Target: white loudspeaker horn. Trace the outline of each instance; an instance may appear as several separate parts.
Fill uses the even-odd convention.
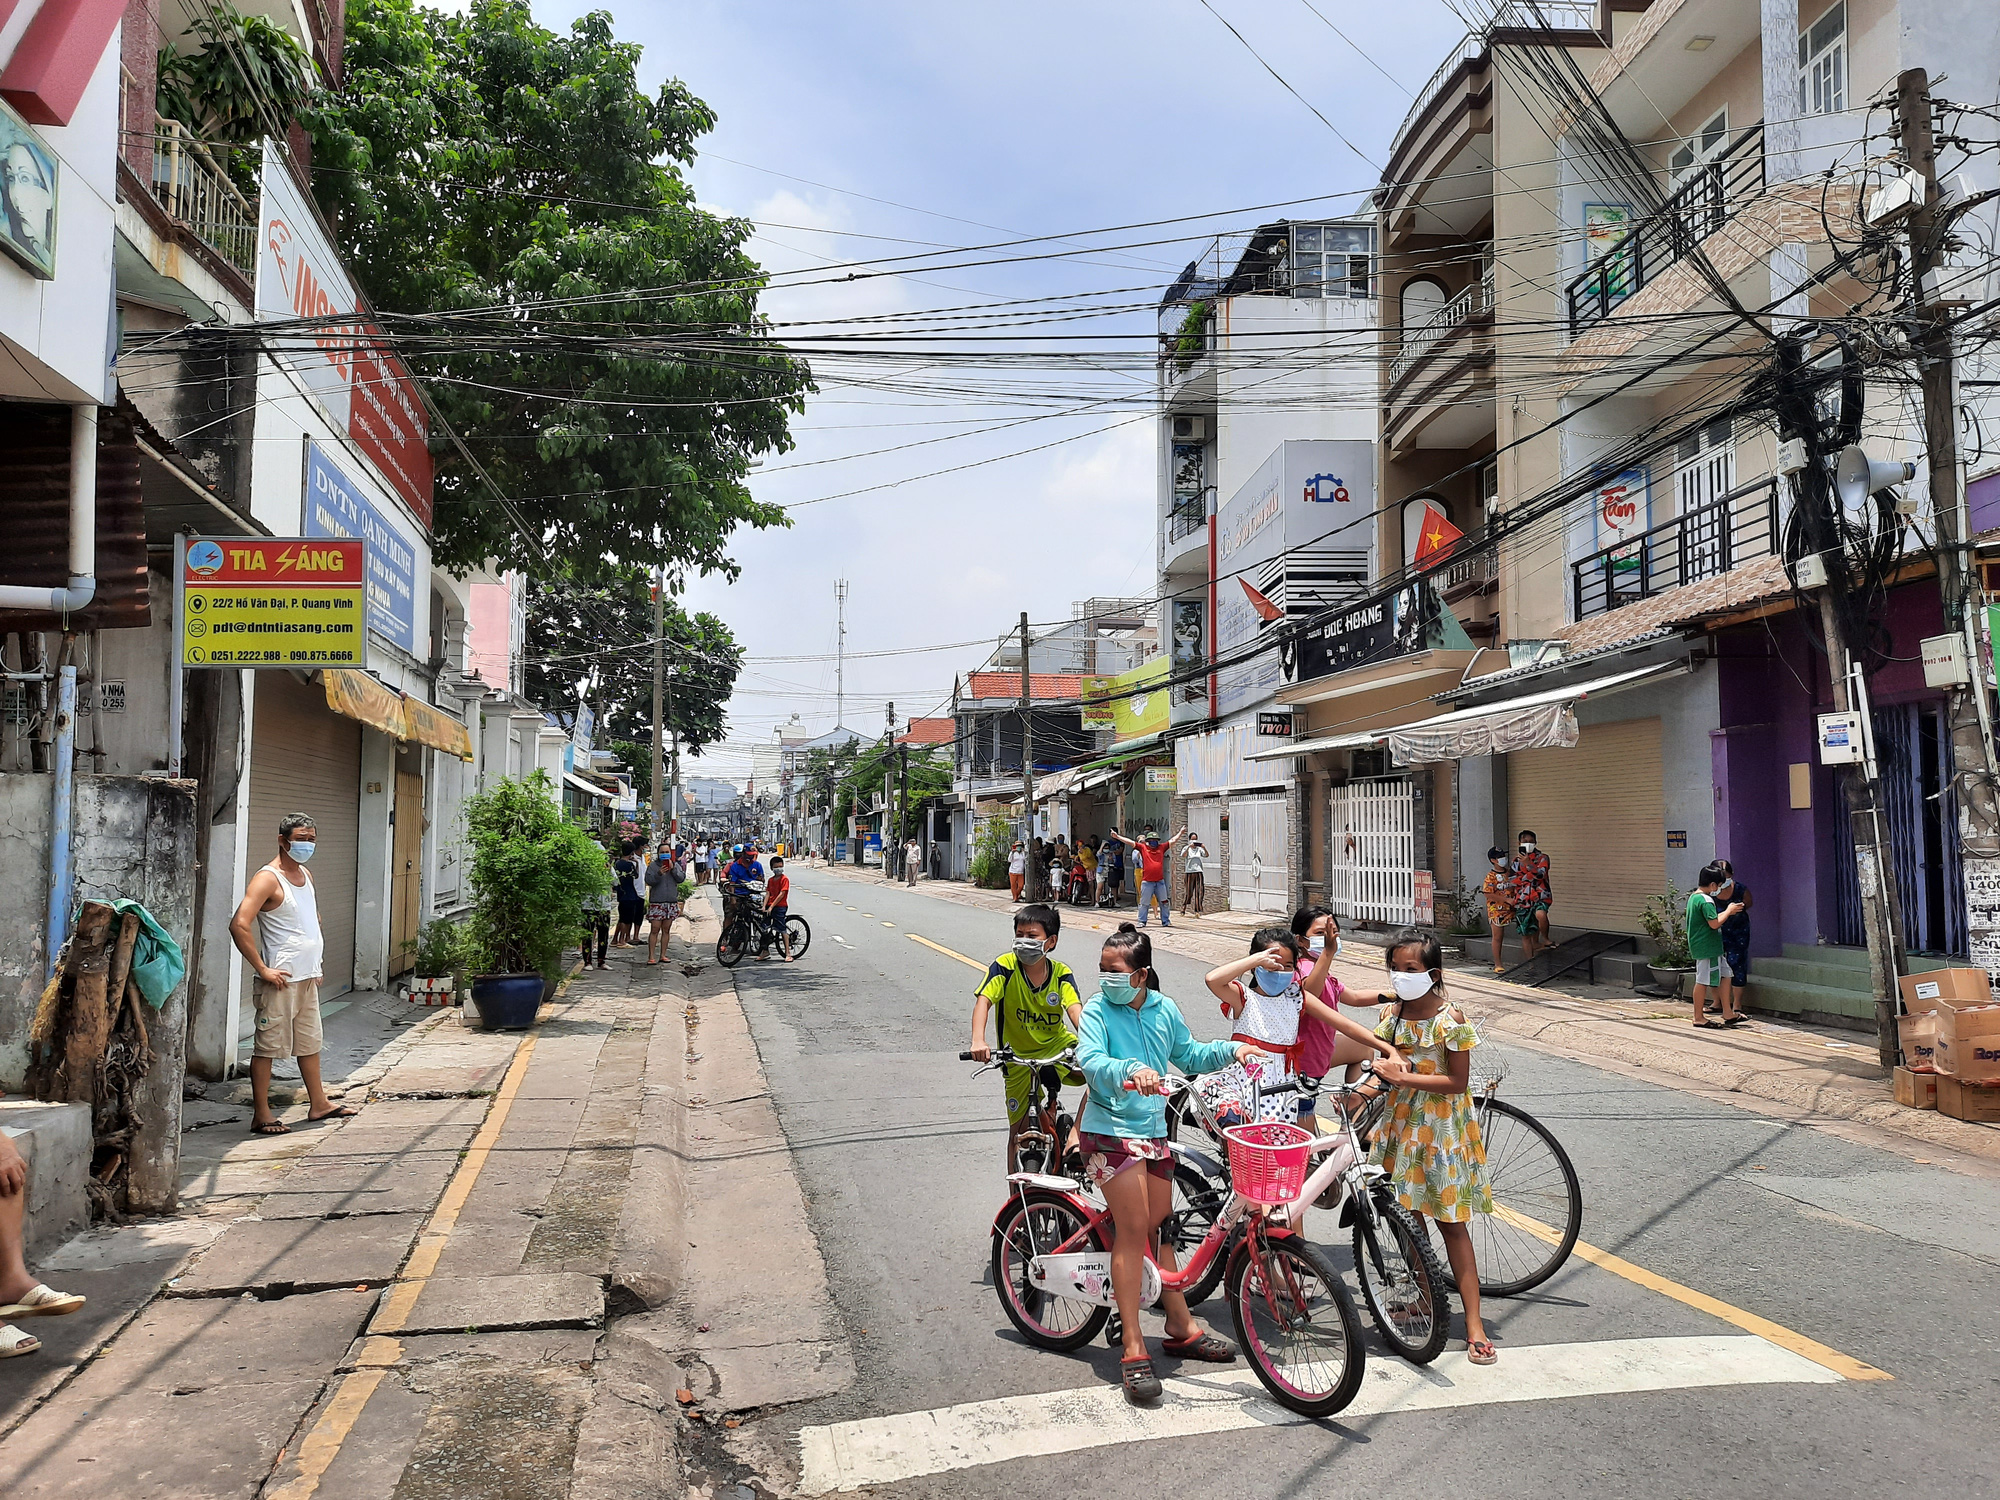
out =
[[[1860,445],[1850,445],[1842,450],[1836,459],[1835,474],[1836,494],[1844,508],[1858,509],[1873,495],[1886,488],[1915,478],[1915,465],[1907,462],[1884,462],[1872,459]]]

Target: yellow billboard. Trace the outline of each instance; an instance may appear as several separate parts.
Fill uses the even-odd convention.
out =
[[[1167,680],[1170,674],[1170,660],[1165,654],[1156,656],[1140,666],[1105,680],[1112,724],[1114,746],[1163,732],[1168,728],[1170,707]]]

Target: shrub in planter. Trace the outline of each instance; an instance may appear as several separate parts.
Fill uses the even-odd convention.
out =
[[[437,919],[424,925],[415,938],[405,944],[405,950],[412,958],[413,970],[409,996],[415,1002],[430,1005],[453,1004],[455,991],[461,988],[467,953],[467,938],[462,924],[448,919]]]
[[[530,1024],[545,991],[559,976],[563,952],[582,938],[584,901],[608,890],[612,879],[601,848],[582,827],[564,817],[546,772],[537,771],[524,780],[503,780],[465,802],[465,813],[474,853],[471,879],[475,903],[468,925],[473,1000],[487,1029]]]
[[[1013,825],[1005,819],[993,818],[982,823],[977,832],[970,868],[971,883],[982,888],[1000,889],[1007,887],[1007,870],[1014,837]]]
[[[1659,951],[1646,962],[1660,988],[1676,991],[1681,987],[1682,976],[1693,969],[1693,959],[1689,948],[1686,929],[1686,906],[1689,894],[1670,882],[1665,892],[1649,897],[1639,914],[1642,927]]]

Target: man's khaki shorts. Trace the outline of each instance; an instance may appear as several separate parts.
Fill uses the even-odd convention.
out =
[[[252,986],[256,1021],[253,1056],[272,1058],[292,1058],[317,1055],[324,1046],[318,995],[319,979],[305,979],[283,986],[269,985],[258,979]]]

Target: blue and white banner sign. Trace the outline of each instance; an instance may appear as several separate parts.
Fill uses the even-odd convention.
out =
[[[307,440],[303,529],[306,536],[361,538],[366,544],[367,623],[371,629],[413,656],[418,654],[416,631],[417,581],[417,548],[409,536],[389,519],[388,506],[378,506],[346,473],[336,466],[318,444]]]

